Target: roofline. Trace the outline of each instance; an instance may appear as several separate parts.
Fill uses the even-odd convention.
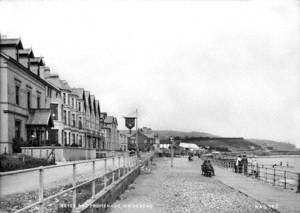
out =
[[[18,53],[20,57],[21,56],[29,56],[31,58],[35,58],[34,54],[32,49],[23,49],[21,50],[29,51],[29,53],[19,53],[21,52]]]
[[[28,74],[30,75],[41,82],[42,83],[46,85],[51,87],[56,90],[59,91],[59,89],[58,89],[45,80],[35,74],[27,68],[23,66],[23,65],[12,58],[8,56],[2,52],[0,52],[0,56],[1,56],[18,67],[20,68]]]
[[[0,38],[0,44],[3,46],[17,46],[19,50],[20,49],[23,49],[23,45],[21,39],[19,38],[14,38],[8,39],[6,38],[2,39],[4,38]],[[18,41],[17,44],[13,43],[8,43],[6,44],[1,42],[1,40],[14,40],[14,39]]]
[[[38,65],[45,66],[45,64],[43,58],[44,57],[33,57],[35,58],[30,58],[30,62],[29,60],[30,64],[36,64],[37,62]],[[35,59],[39,59],[39,61],[32,61]]]

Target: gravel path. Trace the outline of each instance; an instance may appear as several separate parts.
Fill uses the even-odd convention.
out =
[[[155,160],[155,165],[151,167],[152,171],[150,173],[144,172],[137,179],[121,197],[121,199],[115,202],[108,212],[112,213],[143,212],[173,212],[177,213],[186,212],[260,212],[273,212],[273,210],[249,197],[223,184],[215,178],[208,178],[201,175],[199,165],[199,161],[188,162],[186,158],[174,158],[174,168],[170,168],[169,158],[160,158]]]

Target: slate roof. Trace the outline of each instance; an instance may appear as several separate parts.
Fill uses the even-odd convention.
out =
[[[50,109],[35,109],[31,110],[29,118],[27,125],[40,126],[48,126],[52,127],[54,126],[53,121],[51,116],[51,112]]]
[[[28,56],[28,55],[32,58],[34,58],[34,54],[32,50],[33,49],[22,49],[20,50],[19,51],[19,55],[24,55]]]
[[[35,58],[30,58],[30,63],[34,64],[38,64],[44,66],[42,65],[46,65],[45,64],[42,57],[33,57]]]
[[[108,116],[104,119],[104,123],[109,123],[107,124],[113,123],[114,119],[114,117],[112,116]]]
[[[83,97],[84,89],[82,88],[72,88],[71,91],[72,89],[72,93],[77,95],[79,99],[83,99]]]
[[[96,110],[98,117],[100,114],[100,105],[99,100],[95,100],[96,106]]]
[[[19,49],[22,49],[23,47],[21,40],[22,39],[17,38],[19,39],[5,39],[1,38],[0,44],[4,46],[18,46]]]
[[[154,138],[154,133],[151,133],[139,132],[149,138]]]
[[[71,92],[71,87],[69,85],[66,80],[60,80],[61,82],[61,89],[70,90]]]
[[[94,106],[95,96],[94,95],[90,95],[91,103],[90,101],[92,111],[95,112],[95,104]]]
[[[141,134],[147,137],[147,138],[154,139],[155,137],[154,136],[154,132],[146,132],[139,130],[139,132],[138,130],[139,134]],[[134,132],[129,136],[131,137],[135,137],[136,133],[136,131],[135,130],[131,130]]]

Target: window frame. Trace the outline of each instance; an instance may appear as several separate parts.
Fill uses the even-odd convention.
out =
[[[15,87],[15,101],[16,105],[20,105],[20,85],[16,84]]]

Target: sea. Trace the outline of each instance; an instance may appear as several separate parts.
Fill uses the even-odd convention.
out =
[[[300,173],[300,155],[274,155],[270,156],[258,156],[254,158],[249,158],[249,162],[255,162],[255,160],[260,165],[264,165],[264,167],[273,167],[274,164],[276,168],[277,169],[284,170],[293,172]]]

